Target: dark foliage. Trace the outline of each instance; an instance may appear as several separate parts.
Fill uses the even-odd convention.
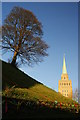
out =
[[[57,118],[72,119],[70,118],[74,119],[78,119],[80,114],[80,113],[76,114],[75,112],[70,112],[69,110],[65,109],[66,110],[59,108],[55,108],[55,106],[51,107],[49,106],[51,105],[45,106],[47,105],[44,105],[40,102],[37,103],[33,101],[23,100],[17,99],[7,98],[7,110],[5,113],[5,102],[3,102],[3,111],[2,109],[3,114],[2,115],[3,119],[17,119],[15,118],[20,119],[35,118]],[[3,101],[5,101],[5,97],[3,97]],[[17,104],[20,103],[22,104]]]

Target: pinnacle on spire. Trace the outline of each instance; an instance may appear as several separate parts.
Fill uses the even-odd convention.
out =
[[[67,74],[66,65],[65,59],[65,55],[64,54],[63,61],[63,67],[62,74]]]

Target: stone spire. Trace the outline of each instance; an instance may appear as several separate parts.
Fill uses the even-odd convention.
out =
[[[65,55],[64,54],[63,61],[63,67],[62,74],[67,74],[66,65],[65,59]]]
[[[69,98],[72,99],[72,82],[73,81],[69,80],[66,68],[65,56],[64,54],[63,61],[63,67],[61,76],[61,80],[59,80],[58,85],[58,92],[59,92],[64,96]]]

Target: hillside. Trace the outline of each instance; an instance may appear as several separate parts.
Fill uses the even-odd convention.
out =
[[[15,118],[20,118],[24,116],[25,118],[33,116],[31,117],[35,118],[36,116],[39,117],[52,117],[54,116],[55,118],[60,117],[60,118],[67,117],[75,117],[75,113],[78,109],[78,104],[74,101],[63,96],[55,91],[51,89],[34,79],[29,76],[20,70],[16,68],[15,68],[8,63],[2,61],[2,84],[3,94],[2,92],[3,98],[3,117],[4,119],[8,118],[12,118],[12,115]],[[76,105],[76,109],[75,107],[74,105]],[[73,113],[71,112],[73,109]],[[7,108],[6,107],[7,104]],[[17,115],[16,113],[17,111]],[[7,100],[7,103],[6,102]]]
[[[2,86],[3,90],[6,89],[10,88],[9,89],[9,91],[11,87],[15,85],[15,90],[14,94],[11,96],[11,93],[10,96],[13,97],[15,97],[15,91],[16,93],[17,94],[19,93],[19,97],[18,94],[17,97],[25,99],[28,99],[28,97],[33,100],[34,99],[47,100],[51,101],[55,101],[55,100],[59,102],[73,102],[73,101],[64,97],[60,94],[53,90],[45,86],[41,83],[32,78],[18,69],[17,69],[13,67],[9,64],[4,62],[2,62]],[[14,89],[11,89],[11,91],[14,90]],[[26,94],[28,95],[25,95]]]

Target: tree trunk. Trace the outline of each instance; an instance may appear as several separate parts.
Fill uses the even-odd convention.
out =
[[[18,53],[19,52],[15,51],[14,54],[11,64],[14,66],[16,66],[16,61]]]
[[[16,67],[16,61],[19,50],[21,46],[21,40],[19,40],[19,42],[18,46],[17,46],[15,51],[14,54],[11,64]]]

